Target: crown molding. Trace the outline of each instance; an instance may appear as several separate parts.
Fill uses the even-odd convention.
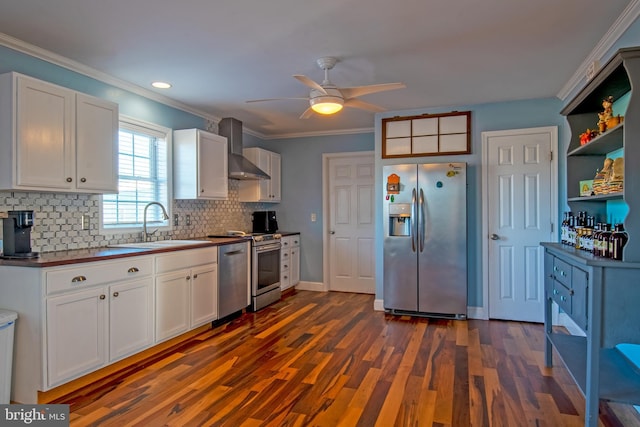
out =
[[[0,45],[36,58],[84,75],[113,86],[158,102],[171,107],[193,114],[200,117],[218,122],[220,118],[165,96],[118,78],[65,57],[36,46],[0,32]]]
[[[636,20],[640,15],[640,0],[632,0],[615,22],[579,67],[569,81],[565,84],[557,95],[560,100],[565,101],[570,94],[578,87],[584,84],[587,67],[595,61],[599,61],[601,65],[604,63],[604,55],[611,49],[624,33]]]
[[[115,77],[111,75],[34,45],[0,32],[0,45],[19,52],[67,69],[146,98],[163,104],[195,115],[214,122],[217,124],[221,118],[195,108],[153,91]],[[243,125],[243,132],[263,140],[299,138],[321,136],[329,136],[368,133],[372,133],[375,129],[369,128],[340,130],[266,135]]]

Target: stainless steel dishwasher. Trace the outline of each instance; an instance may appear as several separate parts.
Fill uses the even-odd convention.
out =
[[[249,273],[250,249],[250,243],[248,241],[244,242],[218,246],[218,318],[220,319],[246,308],[249,304],[249,289],[250,277]]]

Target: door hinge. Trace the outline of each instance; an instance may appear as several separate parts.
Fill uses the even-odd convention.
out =
[[[549,156],[549,160],[550,162],[553,161],[553,151],[550,151]]]
[[[555,232],[554,231],[554,224],[552,221],[550,225],[551,225],[551,233]]]

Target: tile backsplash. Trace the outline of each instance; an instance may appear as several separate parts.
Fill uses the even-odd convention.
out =
[[[137,241],[141,238],[142,227],[139,232],[118,234],[99,234],[99,195],[55,193],[19,192],[0,192],[0,211],[17,210],[34,210],[34,226],[31,233],[33,251],[41,252],[100,247],[113,244]],[[199,238],[211,234],[221,234],[229,230],[251,231],[251,213],[256,210],[266,210],[269,204],[259,203],[246,203],[238,201],[239,180],[229,180],[229,195],[227,200],[212,201],[208,200],[173,200],[171,224],[176,213],[179,218],[179,225],[170,231],[156,233],[152,239],[165,239],[171,237],[177,239]],[[89,217],[89,230],[82,230],[82,215]],[[186,215],[190,215],[190,225],[186,225]]]

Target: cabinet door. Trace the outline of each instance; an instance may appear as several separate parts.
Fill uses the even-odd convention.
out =
[[[199,197],[215,199],[226,199],[228,194],[228,177],[227,160],[228,154],[226,138],[216,135],[203,132],[198,132],[199,136],[198,145]]]
[[[153,279],[149,277],[144,279],[110,286],[109,291],[109,314],[110,324],[109,335],[110,349],[109,354],[111,362],[143,349],[153,344]]]
[[[156,342],[160,342],[184,332],[189,329],[189,288],[191,279],[190,270],[183,270],[156,277],[155,300],[155,338]]]
[[[271,178],[270,180],[270,187],[269,200],[276,202],[281,200],[281,158],[280,154],[275,153],[271,153],[270,158],[270,169],[269,173]]]
[[[74,166],[74,154],[73,116],[75,99],[74,92],[30,78],[19,76],[17,82],[16,147],[16,186],[24,188],[59,190],[71,190],[74,186],[75,173]]]
[[[281,290],[288,289],[291,285],[291,280],[290,273],[291,269],[290,260],[291,255],[289,245],[289,239],[289,237],[282,238],[281,246],[281,255],[280,278],[280,286]]]
[[[294,286],[298,284],[300,280],[300,258],[299,247],[292,247],[290,251],[290,286]]]
[[[46,303],[47,369],[47,386],[52,387],[99,368],[107,362],[107,328],[108,302],[105,288],[101,287],[49,298]]]
[[[192,269],[191,294],[191,328],[193,328],[217,319],[218,308],[217,291],[217,264],[211,264]]]
[[[118,108],[117,104],[82,94],[76,94],[76,188],[84,190],[99,192],[118,192]]]

